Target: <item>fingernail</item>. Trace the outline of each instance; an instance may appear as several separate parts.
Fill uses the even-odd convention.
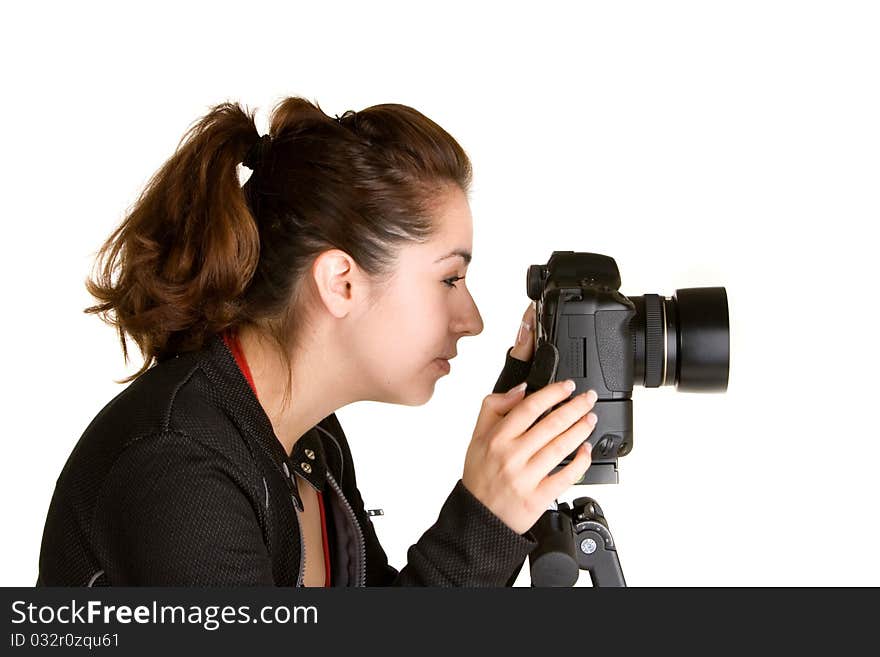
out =
[[[523,382],[510,390],[504,395],[507,397],[513,397],[517,394],[525,389],[527,382]]]
[[[576,387],[576,383],[573,380],[569,379],[570,380],[566,380],[565,385],[566,389],[570,391],[574,391]]]
[[[521,325],[517,337],[517,345],[525,344],[530,334],[531,328],[529,324],[524,321],[521,321]]]

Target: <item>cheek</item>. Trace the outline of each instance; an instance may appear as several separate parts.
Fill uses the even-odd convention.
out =
[[[461,293],[454,290],[448,290],[440,280],[424,282],[421,278],[411,277],[412,284],[408,285],[404,279],[386,293],[372,310],[366,323],[371,336],[369,342],[374,352],[369,359],[373,365],[377,359],[385,361],[385,366],[400,376],[417,375],[430,365],[433,360],[452,347],[449,326],[452,300],[450,294]]]
[[[448,330],[448,308],[434,300],[423,297],[409,305],[397,304],[387,314],[387,328],[383,330],[378,342],[385,353],[386,366],[401,376],[413,375],[417,376],[437,358],[453,346]]]

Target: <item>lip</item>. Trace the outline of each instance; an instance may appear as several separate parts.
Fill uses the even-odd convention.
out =
[[[451,367],[449,361],[446,359],[441,358],[437,358],[434,362],[438,364],[447,374],[451,371]]]

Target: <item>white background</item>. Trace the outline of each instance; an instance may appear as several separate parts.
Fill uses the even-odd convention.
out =
[[[629,585],[880,585],[880,560],[876,559],[879,439],[873,385],[877,377],[876,222],[880,213],[880,50],[878,8],[869,2],[620,2],[468,3],[446,1],[440,5],[404,2],[17,3],[1,10],[0,47],[4,71],[2,114],[3,145],[3,434],[0,479],[4,532],[0,585],[33,585],[45,515],[58,473],[86,424],[122,387],[114,382],[139,368],[139,354],[125,367],[114,331],[81,310],[92,302],[84,287],[94,253],[189,126],[212,105],[229,99],[256,109],[261,133],[268,128],[268,109],[287,94],[316,100],[329,115],[384,102],[408,103],[455,135],[474,162],[474,258],[467,281],[485,321],[483,334],[461,341],[451,374],[439,380],[434,397],[422,408],[360,403],[337,411],[351,445],[366,506],[385,509],[374,522],[392,565],[403,567],[407,549],[431,524],[459,476],[482,398],[491,392],[528,301],[524,283],[527,265],[545,263],[554,249],[611,254],[621,268],[623,294],[672,294],[680,287],[725,286],[729,297],[732,360],[727,394],[679,394],[673,388],[633,390],[635,449],[620,462],[620,485],[577,487],[565,498],[593,495],[605,510]],[[527,563],[516,585],[529,586]]]

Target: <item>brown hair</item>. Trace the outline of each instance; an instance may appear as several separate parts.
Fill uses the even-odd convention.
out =
[[[127,364],[126,333],[136,343],[146,360],[139,371],[118,383],[130,382],[156,363],[177,353],[201,348],[213,334],[244,325],[255,326],[275,341],[290,371],[288,351],[298,340],[302,283],[316,257],[327,249],[337,248],[348,253],[379,289],[392,277],[402,244],[427,241],[437,230],[431,215],[441,192],[453,184],[469,195],[472,172],[468,155],[445,130],[415,109],[402,104],[380,104],[332,119],[318,105],[300,97],[287,97],[277,104],[270,117],[271,141],[247,182],[240,185],[237,166],[260,137],[252,113],[228,101],[215,106],[185,133],[174,154],[155,173],[128,214],[102,246],[94,262],[99,274],[85,285],[99,303],[84,310],[116,327]]]

